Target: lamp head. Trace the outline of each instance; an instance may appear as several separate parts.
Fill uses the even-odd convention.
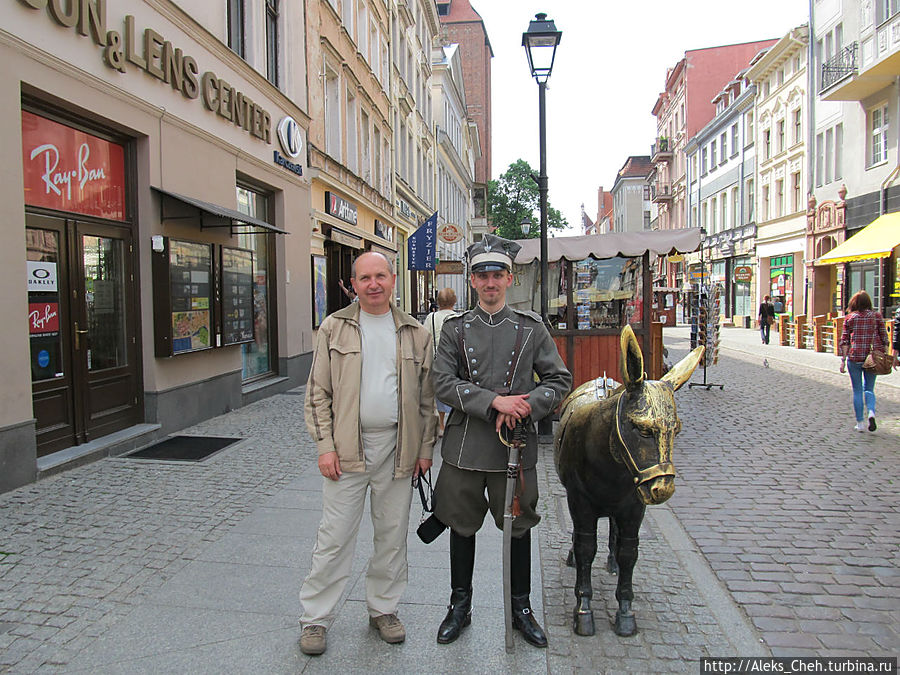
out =
[[[521,46],[525,47],[530,71],[533,77],[540,83],[546,82],[550,75],[553,67],[556,49],[560,42],[562,33],[557,30],[552,19],[548,19],[546,13],[538,13],[530,23],[527,31],[523,34]]]
[[[527,235],[530,229],[532,222],[528,216],[524,216],[520,224],[520,229],[524,235]]]

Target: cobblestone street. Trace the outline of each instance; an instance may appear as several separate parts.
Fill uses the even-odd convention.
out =
[[[550,447],[543,447],[541,479],[540,569],[534,569],[535,609],[544,619],[550,640],[548,651],[534,650],[518,639],[515,654],[504,654],[499,584],[500,538],[491,525],[479,536],[476,612],[471,629],[452,647],[433,643],[447,596],[447,536],[426,547],[410,536],[410,586],[400,612],[410,634],[406,645],[384,646],[366,626],[362,572],[371,548],[371,533],[363,525],[351,578],[325,656],[310,660],[297,649],[297,590],[307,568],[319,512],[321,481],[315,466],[315,450],[302,424],[302,390],[264,400],[184,431],[188,434],[238,436],[245,440],[202,463],[190,464],[112,458],[75,468],[0,497],[0,672],[327,672],[422,672],[425,662],[432,672],[696,672],[701,656],[796,655],[896,655],[900,646],[900,577],[896,464],[900,443],[900,374],[877,384],[879,429],[874,433],[854,432],[848,378],[836,372],[836,358],[756,343],[753,331],[726,330],[720,362],[707,376],[725,389],[683,389],[675,396],[685,428],[676,443],[677,490],[668,504],[648,509],[635,576],[637,636],[619,639],[612,631],[615,577],[606,574],[603,543],[593,569],[598,635],[576,638],[570,629],[575,571],[564,564],[571,530],[563,491],[555,477]],[[688,351],[686,328],[667,329],[665,339],[674,360]],[[414,504],[411,533],[420,509]]]

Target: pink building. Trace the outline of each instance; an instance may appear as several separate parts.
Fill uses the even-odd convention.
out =
[[[648,178],[652,201],[657,204],[658,213],[656,229],[674,229],[687,227],[685,171],[686,167],[685,144],[715,116],[715,106],[712,102],[736,73],[746,68],[757,53],[776,43],[775,39],[691,50],[686,51],[684,57],[672,68],[667,71],[664,91],[660,93],[651,111],[657,120],[657,138],[650,151],[654,169]],[[671,287],[682,284],[680,265],[667,270],[665,259],[661,257],[657,274],[658,285]]]

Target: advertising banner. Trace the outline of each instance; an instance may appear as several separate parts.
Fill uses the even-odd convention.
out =
[[[436,265],[436,241],[437,211],[427,219],[414,233],[410,235],[407,243],[408,247],[408,270],[434,270]]]
[[[117,220],[126,218],[124,154],[123,146],[23,110],[22,115],[22,154],[25,204]]]

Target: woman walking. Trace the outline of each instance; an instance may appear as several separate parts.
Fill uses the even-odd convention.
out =
[[[889,348],[887,334],[883,317],[879,312],[873,310],[871,298],[865,291],[858,291],[850,300],[840,342],[841,360],[840,372],[849,371],[853,392],[853,403],[857,423],[855,429],[861,432],[866,429],[864,414],[868,408],[868,431],[876,431],[876,401],[874,390],[876,376],[874,372],[863,368],[863,364],[871,350],[876,349],[887,353]]]

